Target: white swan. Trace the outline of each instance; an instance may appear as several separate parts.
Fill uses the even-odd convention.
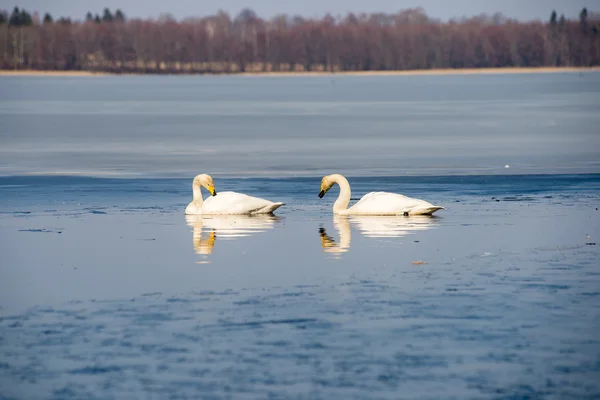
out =
[[[195,177],[192,184],[193,192],[193,201],[185,208],[185,214],[190,215],[228,215],[251,214],[270,214],[285,203],[275,202],[234,192],[220,192],[217,196],[212,177],[206,174],[200,174]],[[213,195],[204,201],[202,197],[201,187],[204,187]]]
[[[351,191],[350,186],[346,178],[339,174],[332,174],[322,178],[320,189],[319,198],[322,198],[327,191],[336,183],[340,186],[340,193],[333,206],[333,214],[346,215],[431,215],[436,211],[444,208],[439,206],[435,206],[423,200],[411,198],[403,195],[386,192],[371,192],[366,194],[355,204],[351,207],[347,209],[351,196]]]

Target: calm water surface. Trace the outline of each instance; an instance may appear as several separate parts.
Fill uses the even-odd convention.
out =
[[[291,399],[426,398],[600,399],[600,272],[598,242],[600,235],[600,73],[502,76],[255,78],[227,77],[0,77],[0,399],[271,398]],[[332,218],[336,188],[318,200],[320,176],[334,172],[348,175],[355,199],[372,190],[399,192],[447,207],[434,218]],[[217,191],[232,190],[286,203],[274,217],[185,218],[183,211],[191,198],[191,177],[202,172],[214,175]]]
[[[600,235],[600,175],[549,175],[541,176],[489,176],[350,178],[355,198],[374,188],[422,197],[447,207],[437,218],[366,218],[334,219],[330,212],[337,190],[318,200],[319,178],[253,179],[216,179],[217,190],[234,190],[286,202],[275,217],[184,218],[183,211],[191,196],[189,179],[107,179],[52,177],[0,177],[0,393],[7,398],[339,398],[598,398],[600,394],[600,280],[598,239]]]
[[[53,173],[104,176],[189,177],[200,171],[225,176],[256,176],[321,175],[335,171],[350,175],[417,175],[600,172],[600,112],[600,72],[584,73],[503,75],[363,77],[310,77],[262,78],[234,77],[0,77],[0,175],[41,174]]]

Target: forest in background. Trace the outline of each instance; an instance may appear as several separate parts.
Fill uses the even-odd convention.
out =
[[[342,17],[305,18],[281,15],[268,20],[263,19],[247,8],[233,18],[223,10],[215,15],[178,21],[168,15],[153,19],[127,19],[122,11],[105,9],[99,14],[88,13],[82,21],[36,14],[15,7],[12,11],[0,11],[0,70],[66,70],[123,73],[234,73],[238,72],[381,71],[436,69],[524,67],[584,67],[600,65],[600,15],[583,8],[577,20],[570,20],[552,10],[547,21],[522,22],[505,18],[501,14],[476,16],[444,22],[430,18],[422,8],[404,10],[394,14],[348,14]]]

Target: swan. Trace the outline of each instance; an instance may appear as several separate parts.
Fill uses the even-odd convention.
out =
[[[411,198],[403,195],[386,192],[371,192],[366,194],[355,204],[351,207],[347,209],[351,196],[351,191],[350,186],[346,178],[339,174],[333,174],[322,177],[319,195],[320,198],[337,183],[340,187],[340,193],[333,206],[333,213],[340,215],[402,215],[406,216],[413,215],[431,215],[438,210],[444,209],[445,207],[435,206],[423,200]]]
[[[193,192],[193,200],[185,209],[185,215],[228,215],[251,214],[270,214],[285,203],[279,202],[273,202],[268,200],[234,192],[221,192],[217,195],[212,177],[206,174],[201,174],[194,177],[192,186]],[[201,191],[201,187],[206,188],[213,196],[203,200]]]

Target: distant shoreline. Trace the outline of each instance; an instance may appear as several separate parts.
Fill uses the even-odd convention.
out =
[[[186,75],[231,76],[260,77],[290,77],[345,76],[411,76],[434,75],[475,75],[544,73],[587,72],[600,71],[600,66],[592,67],[534,67],[526,68],[522,67],[512,68],[473,68],[451,69],[409,70],[383,71],[353,71],[331,72],[257,72],[206,74],[188,74],[184,73],[168,74],[142,73],[119,73],[87,71],[56,71],[34,70],[0,70],[0,76],[50,76],[54,77],[58,76],[73,77],[92,77],[122,75],[134,75],[138,76],[155,75]]]

